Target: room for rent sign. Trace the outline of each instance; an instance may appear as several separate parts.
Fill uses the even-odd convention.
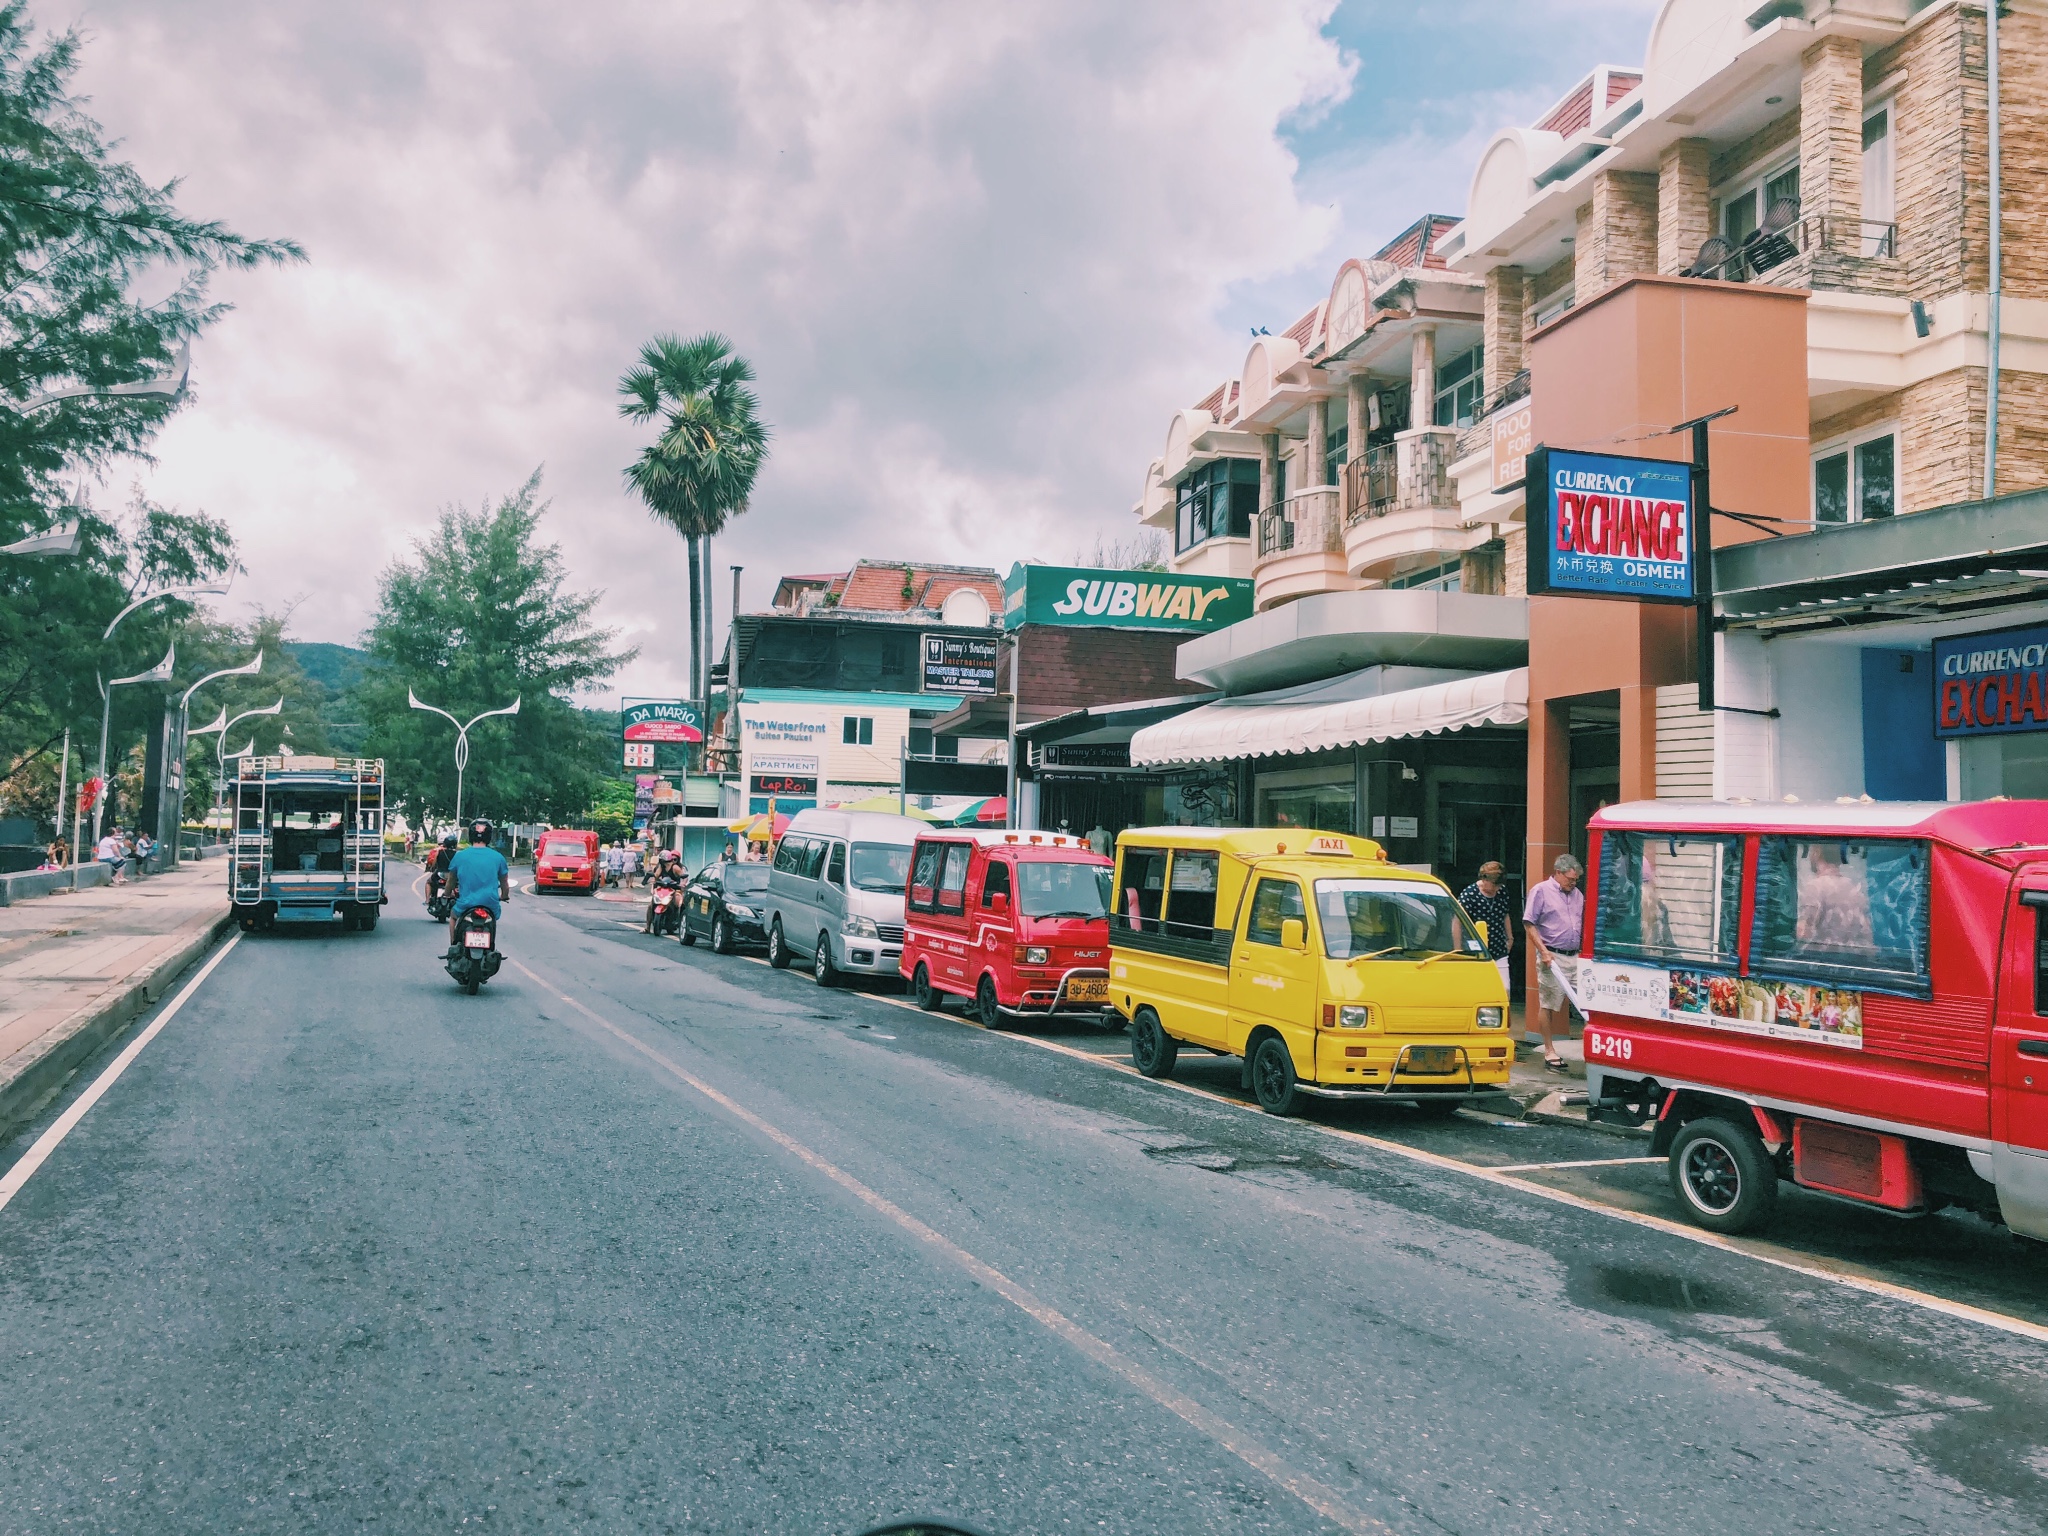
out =
[[[2032,627],[1939,639],[1934,642],[1936,705],[1935,735],[1945,738],[2048,730],[2048,650],[2048,627]]]

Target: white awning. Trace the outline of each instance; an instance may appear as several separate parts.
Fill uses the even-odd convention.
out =
[[[1299,690],[1218,700],[1136,732],[1129,748],[1133,766],[1170,765],[1309,753],[1385,740],[1430,735],[1484,725],[1519,726],[1528,719],[1528,672],[1522,667],[1368,697],[1323,701],[1298,698]]]

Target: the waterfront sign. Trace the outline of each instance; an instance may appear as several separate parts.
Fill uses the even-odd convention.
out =
[[[1253,615],[1253,584],[1249,579],[1184,575],[1160,571],[1122,571],[1018,564],[1005,580],[1004,627],[1011,630],[1025,624],[1118,627],[1207,633]]]
[[[625,702],[621,712],[623,739],[628,742],[699,743],[704,739],[702,711],[696,703],[676,700],[630,700]]]
[[[1528,590],[1531,595],[1562,595],[1690,604],[1695,601],[1696,548],[1691,467],[1688,463],[1537,447],[1528,452]]]
[[[1935,736],[1949,738],[2048,730],[2048,627],[2037,626],[1935,639]]]

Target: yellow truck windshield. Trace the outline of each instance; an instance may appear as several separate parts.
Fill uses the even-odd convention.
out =
[[[1342,960],[1381,955],[1410,957],[1446,953],[1484,958],[1484,948],[1458,904],[1446,891],[1414,882],[1376,879],[1317,879],[1314,887],[1327,957]]]

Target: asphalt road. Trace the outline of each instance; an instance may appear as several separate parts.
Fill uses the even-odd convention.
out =
[[[1588,1133],[1340,1106],[1281,1123],[1234,1102],[1228,1065],[1192,1066],[1175,1087],[1119,1070],[1120,1038],[1074,1027],[1007,1036],[628,931],[614,903],[517,897],[504,931],[513,962],[475,999],[439,972],[440,934],[400,895],[376,934],[241,939],[0,1212],[0,1531],[270,1531],[305,1528],[843,1533],[906,1511],[947,1512],[996,1532],[2029,1531],[2048,1529],[2048,1342],[2037,1328],[2048,1264],[1973,1221],[1898,1223],[1789,1196],[1772,1240],[1737,1252],[1663,1229],[1654,1167],[1526,1168],[1633,1156],[1634,1146]],[[2,1168],[36,1141],[36,1128],[0,1150]]]

